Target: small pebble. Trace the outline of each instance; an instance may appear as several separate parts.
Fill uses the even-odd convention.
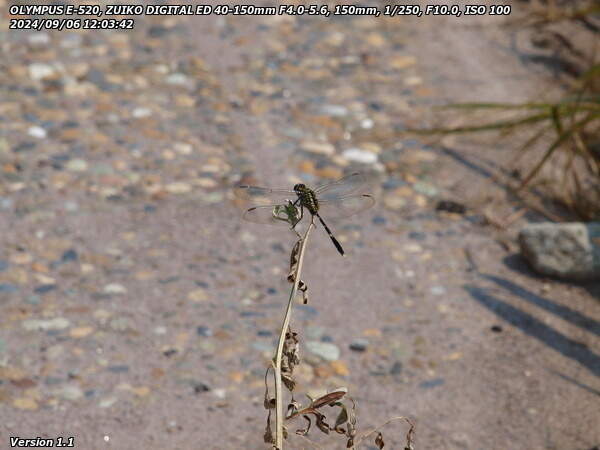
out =
[[[429,197],[433,197],[437,195],[439,191],[436,187],[430,184],[422,182],[417,182],[413,185],[413,189],[417,192]]]
[[[133,109],[132,116],[135,118],[142,118],[149,117],[152,113],[151,109],[140,107]]]
[[[44,294],[56,289],[56,285],[52,284],[44,284],[46,285],[42,285],[35,288],[34,291],[37,294]]]
[[[417,240],[421,241],[426,239],[426,234],[422,232],[413,231],[408,234],[408,237],[411,239]]]
[[[257,333],[258,336],[263,337],[268,337],[273,335],[273,332],[269,330],[259,330]]]
[[[72,249],[65,251],[62,256],[61,259],[62,262],[66,262],[77,261],[78,259],[78,255],[76,251]]]
[[[28,70],[29,68],[29,75],[32,79],[37,81],[52,77],[55,73],[55,69],[51,66],[47,64],[41,63],[34,63],[29,65]]]
[[[359,149],[360,148],[351,148],[342,152],[342,156],[347,160],[351,162],[356,162],[366,164],[372,164],[376,163],[378,159],[377,155],[371,152]]]
[[[327,104],[320,107],[319,110],[320,114],[336,117],[344,117],[348,115],[348,110],[346,107],[339,105]]]
[[[351,350],[359,352],[363,352],[367,350],[369,344],[368,340],[367,340],[363,338],[357,338],[352,341],[349,346]]]
[[[35,138],[39,139],[43,139],[47,137],[47,133],[45,129],[41,127],[37,126],[33,126],[28,129],[28,135]]]
[[[226,396],[226,390],[221,388],[217,389],[215,389],[212,391],[215,396],[220,399],[224,399]]]
[[[26,303],[33,305],[39,305],[41,302],[41,297],[38,295],[29,295],[25,300]]]
[[[419,387],[424,389],[428,389],[436,387],[444,384],[444,379],[440,378],[439,378],[431,380],[425,381],[419,384]]]
[[[99,402],[98,406],[101,408],[108,408],[115,404],[116,403],[118,399],[114,397],[110,397],[103,399]],[[105,438],[107,437],[106,435]]]
[[[434,286],[430,288],[430,291],[432,295],[436,295],[437,296],[442,295],[446,293],[446,289],[442,286]]]
[[[70,385],[64,387],[57,392],[58,395],[64,399],[71,401],[78,400],[84,396],[84,392],[77,386]]]
[[[115,365],[113,366],[109,366],[108,365],[107,370],[113,373],[124,373],[129,371],[129,366],[127,365]]]
[[[308,141],[310,142],[305,142],[301,144],[301,149],[308,152],[312,153],[325,155],[330,156],[335,154],[335,148],[332,144],[325,142],[320,142]]]
[[[128,290],[123,286],[119,284],[115,283],[111,283],[111,284],[106,285],[103,290],[105,294],[125,294]]]
[[[306,341],[306,347],[309,352],[324,359],[328,361],[334,361],[339,359],[341,353],[339,347],[332,343],[323,342],[317,341]]]
[[[57,318],[46,320],[30,319],[23,321],[22,325],[26,330],[33,331],[38,331],[61,330],[70,327],[70,322],[65,318],[61,317],[57,317]]]
[[[31,45],[42,46],[47,44],[50,43],[50,38],[48,34],[46,33],[33,33],[28,36],[28,41]]]
[[[392,366],[390,369],[390,374],[394,375],[398,375],[402,372],[403,366],[402,362],[398,361],[396,361]]]
[[[202,382],[196,382],[198,383],[194,383],[194,391],[197,395],[198,394],[210,391],[211,389],[208,385]]]
[[[65,167],[67,170],[75,172],[82,172],[87,170],[88,168],[88,164],[85,160],[77,158],[69,161],[67,163]]]
[[[183,86],[187,85],[190,81],[190,80],[185,74],[179,73],[174,73],[169,75],[168,75],[165,80],[167,84],[174,85]]]

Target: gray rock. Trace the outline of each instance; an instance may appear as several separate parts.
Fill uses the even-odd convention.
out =
[[[74,401],[82,398],[84,394],[82,390],[77,386],[69,385],[64,387],[56,392],[59,396],[67,400]]]
[[[367,350],[369,344],[368,340],[361,338],[356,338],[350,343],[349,348],[354,351],[361,352],[363,352]]]
[[[519,238],[521,252],[534,270],[543,275],[552,276],[568,280],[600,280],[600,223],[568,223],[562,224],[542,223],[528,225],[520,231]]]
[[[306,341],[306,347],[309,352],[324,359],[328,361],[335,361],[339,359],[340,355],[340,349],[335,344],[331,343],[322,342],[316,341]]]
[[[336,117],[344,117],[348,115],[348,110],[345,106],[330,104],[325,104],[320,107],[319,110],[320,113],[326,115]]]
[[[23,321],[22,324],[23,328],[29,331],[36,331],[61,330],[66,328],[70,326],[70,322],[65,318],[61,317],[57,317],[57,318],[45,320],[31,319]]]

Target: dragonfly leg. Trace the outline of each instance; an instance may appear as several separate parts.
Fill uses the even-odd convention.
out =
[[[303,207],[304,206],[300,205],[300,216],[297,221],[296,221],[292,227],[292,230],[296,233],[299,238],[301,238],[301,236],[297,231],[295,228],[298,223],[302,220],[303,216]],[[294,202],[293,206],[297,206],[297,205],[299,202],[299,200],[295,201],[297,202]]]

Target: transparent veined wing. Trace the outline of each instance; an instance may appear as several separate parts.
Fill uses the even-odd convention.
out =
[[[289,200],[293,201],[297,199],[297,195],[293,190],[275,189],[254,186],[242,185],[234,188],[234,194],[239,198],[247,202],[258,204],[285,204]]]
[[[348,217],[366,210],[373,206],[375,202],[374,198],[368,194],[361,194],[342,197],[331,200],[319,200],[319,215],[320,213],[325,220],[332,219],[334,220]]]
[[[299,220],[299,210],[289,203],[286,204],[255,206],[248,209],[243,215],[243,219],[254,223],[274,225],[282,225],[290,227],[291,225]]]
[[[369,182],[369,178],[361,173],[353,173],[336,181],[319,187],[314,190],[319,200],[331,200],[357,193],[368,186]]]

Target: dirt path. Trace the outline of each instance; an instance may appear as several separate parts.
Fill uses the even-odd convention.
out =
[[[492,18],[396,20],[364,18],[214,17],[138,18],[132,32],[1,33],[0,98],[0,249],[0,438],[75,436],[76,448],[260,449],[264,428],[263,379],[289,287],[285,280],[292,233],[240,222],[229,188],[241,181],[280,186],[333,179],[354,168],[379,173],[379,200],[373,210],[333,226],[351,256],[342,261],[321,229],[310,244],[305,279],[310,286],[311,304],[296,308],[294,326],[303,338],[298,393],[347,386],[359,407],[359,425],[364,431],[396,415],[409,415],[417,424],[417,449],[591,449],[600,444],[597,425],[600,365],[598,286],[574,286],[538,278],[481,223],[480,209],[472,208],[464,215],[443,215],[433,211],[437,198],[476,199],[496,194],[485,175],[486,163],[505,160],[476,141],[448,141],[435,147],[401,135],[403,128],[420,125],[431,117],[431,106],[448,101],[525,100],[549,79],[511,51],[511,38]],[[306,340],[333,344],[341,354],[334,362],[307,352]],[[405,429],[392,425],[385,429],[386,448],[403,448]],[[367,339],[367,351],[350,350],[350,342]],[[334,439],[322,443],[341,449]]]

